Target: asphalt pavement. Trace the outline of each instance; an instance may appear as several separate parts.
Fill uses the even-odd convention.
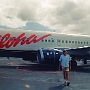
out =
[[[32,63],[28,61],[23,61],[22,59],[18,58],[10,58],[10,60],[9,60],[6,58],[0,58],[0,90],[89,90],[90,88],[90,68],[89,64],[88,66],[78,66],[77,70],[71,71],[69,73],[70,76],[69,77],[70,82],[71,82],[70,86],[63,86],[62,83],[64,82],[63,78],[62,71],[58,71],[57,67],[53,66],[47,66],[39,65],[36,63]]]

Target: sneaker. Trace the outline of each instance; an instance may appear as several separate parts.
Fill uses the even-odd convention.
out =
[[[65,83],[61,84],[66,86],[67,84],[67,82],[63,82]]]
[[[71,85],[70,84],[70,82],[67,82],[67,86]]]

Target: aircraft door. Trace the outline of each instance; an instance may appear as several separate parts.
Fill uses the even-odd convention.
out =
[[[57,45],[60,46],[61,44],[61,40],[59,39],[57,39]]]

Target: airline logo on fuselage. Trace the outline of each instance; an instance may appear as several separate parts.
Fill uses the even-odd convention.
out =
[[[47,34],[42,36],[38,38],[36,34],[33,34],[27,38],[25,35],[25,33],[20,34],[18,37],[10,37],[12,36],[8,33],[4,35],[5,36],[0,35],[0,48],[7,47],[5,48],[10,48],[11,46],[15,47],[20,43],[22,45],[27,44],[27,45],[32,43],[36,43],[50,36],[51,36],[51,34]]]

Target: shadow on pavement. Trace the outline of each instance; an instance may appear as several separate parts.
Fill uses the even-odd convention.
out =
[[[0,66],[0,68],[11,69],[18,69],[32,71],[57,71],[58,70],[58,66],[52,65],[48,65],[34,64],[21,64],[17,65],[6,65],[2,66],[4,65]]]
[[[49,90],[60,90],[64,88],[66,86],[60,85],[58,86],[57,86],[49,88]]]
[[[29,64],[25,66],[19,66],[18,70],[19,69],[22,69],[30,71],[58,71],[58,66],[52,65],[47,65],[35,64],[33,65]],[[90,65],[88,66],[80,66],[78,67],[73,70],[70,71],[80,72],[89,73],[90,73]]]
[[[25,66],[19,66],[18,69],[22,69],[30,71],[57,71],[58,70],[58,66],[51,65],[47,65],[35,64],[33,65],[29,64]]]
[[[58,71],[58,64],[57,66],[53,65],[48,65],[34,64],[21,64],[19,65],[12,65],[0,66],[0,68],[11,69],[17,69],[31,71]],[[90,65],[86,66],[79,66],[76,68],[74,69],[76,70],[72,70],[70,71],[82,72],[86,73],[90,73]]]

